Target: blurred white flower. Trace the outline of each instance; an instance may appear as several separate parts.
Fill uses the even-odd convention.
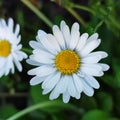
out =
[[[10,72],[10,70],[13,74],[15,71],[14,64],[15,64],[18,70],[21,71],[22,71],[22,66],[20,62],[21,61],[25,58],[27,58],[27,55],[23,52],[21,51],[22,45],[20,44],[19,43],[21,39],[21,36],[19,35],[20,27],[18,24],[15,26],[15,31],[14,28],[14,23],[12,18],[10,18],[9,17],[8,22],[7,24],[4,19],[0,19],[0,77],[4,75],[8,75]]]
[[[42,83],[43,94],[47,94],[47,93],[51,92],[49,98],[52,100],[57,98],[61,93],[63,96],[63,100],[65,103],[69,102],[71,96],[77,99],[79,99],[81,95],[82,91],[83,92],[88,96],[93,96],[94,92],[93,88],[98,89],[100,86],[96,79],[95,80],[94,76],[99,77],[103,75],[104,74],[103,72],[108,70],[109,68],[108,64],[98,63],[101,59],[106,57],[108,56],[106,52],[101,51],[93,52],[92,51],[99,46],[101,40],[97,38],[99,34],[95,33],[89,37],[87,33],[83,33],[81,36],[79,30],[79,24],[75,22],[72,26],[71,31],[64,21],[61,21],[60,28],[56,25],[53,26],[53,34],[48,34],[45,32],[41,30],[38,31],[38,34],[36,38],[37,41],[30,41],[30,46],[34,49],[33,53],[27,61],[29,64],[37,66],[37,67],[33,69],[28,71],[29,76],[30,75],[36,75],[30,81],[31,86],[32,85],[36,85]]]

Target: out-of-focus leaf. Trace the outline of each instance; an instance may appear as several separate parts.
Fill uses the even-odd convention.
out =
[[[98,104],[100,108],[107,112],[110,112],[113,108],[113,102],[112,98],[108,93],[102,92],[98,92],[97,95],[98,100]]]
[[[5,105],[7,106],[0,107],[0,119],[4,120],[14,114],[18,112],[18,110],[16,110],[14,106],[10,105]]]
[[[49,100],[49,96],[47,95],[42,95],[42,90],[40,85],[35,85],[37,86],[32,86],[30,90],[30,93],[32,98],[35,103],[37,103],[47,101]]]
[[[94,110],[92,110],[88,112],[85,114],[84,115],[82,119],[83,120],[109,120],[109,116],[106,112],[96,109]]]

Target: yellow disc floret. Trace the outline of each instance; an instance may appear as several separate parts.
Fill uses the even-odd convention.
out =
[[[55,65],[56,67],[61,73],[70,75],[71,74],[77,72],[78,68],[79,70],[80,64],[80,58],[77,53],[71,50],[64,50],[62,51],[56,55],[55,61]]]
[[[2,57],[6,57],[10,54],[11,50],[11,43],[10,45],[9,41],[5,40],[0,40],[0,56]]]

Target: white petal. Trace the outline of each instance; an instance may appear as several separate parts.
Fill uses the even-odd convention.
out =
[[[70,40],[70,30],[68,26],[63,22],[61,22],[61,30],[65,40],[66,46],[67,47],[68,47]]]
[[[95,33],[89,37],[87,42],[91,42],[90,41],[98,39],[98,33]]]
[[[75,98],[78,99],[80,99],[81,95],[82,94],[78,93]]]
[[[74,23],[72,26],[71,31],[71,36],[69,46],[68,48],[72,50],[75,49],[76,46],[78,42],[80,34],[79,29],[79,24],[78,23]]]
[[[67,89],[69,81],[69,79],[70,77],[66,75],[64,76],[62,76],[60,80],[56,86],[55,89],[58,93],[64,93]]]
[[[85,79],[84,80],[92,87],[98,89],[100,86],[97,80],[93,77],[89,75],[86,75]]]
[[[86,41],[88,37],[88,33],[85,33],[81,35],[79,41],[78,42],[78,46],[77,44],[76,50],[79,51],[83,48],[86,43]]]
[[[27,63],[33,65],[38,66],[42,65],[40,63],[30,59],[27,59],[26,61]]]
[[[105,71],[109,70],[110,66],[106,64],[100,63],[98,63],[102,68],[103,71]]]
[[[15,33],[13,33],[17,36],[18,36],[20,29],[20,25],[18,23],[15,28]]]
[[[77,93],[77,91],[75,85],[73,81],[74,81],[72,77],[72,75],[69,80],[68,88],[68,92],[72,97],[76,97]]]
[[[81,66],[81,70],[84,74],[85,73],[89,75],[96,76],[101,76],[105,73],[102,72],[102,67],[100,65],[96,64],[82,64]]]
[[[8,21],[8,26],[11,32],[13,32],[13,29],[14,25],[13,27],[14,23],[12,18],[9,18]]]
[[[61,73],[57,72],[53,74],[52,74],[46,78],[42,84],[42,88],[45,89],[51,89],[52,90],[58,82],[60,79]]]
[[[68,92],[67,91],[63,93],[63,101],[64,103],[68,103],[70,99],[70,96]]]
[[[87,57],[82,58],[81,62],[86,63],[97,63],[98,62],[103,58],[107,57],[109,55],[105,52],[99,51],[97,52],[93,52],[86,56]]]
[[[0,19],[0,20],[2,27],[7,27],[7,25],[4,19]]]
[[[47,36],[46,36],[49,41],[52,45],[53,49],[54,49],[59,52],[61,50],[58,42],[55,37],[51,34],[47,34]]]
[[[63,34],[63,29],[66,24],[64,20],[62,20],[60,24],[60,28]]]
[[[49,51],[53,54],[57,54],[59,50],[58,51],[56,45],[53,45],[52,41],[51,41],[45,36],[41,36],[40,41],[41,39],[41,43],[46,49],[47,50]],[[56,50],[57,50],[57,51],[56,52]]]
[[[33,52],[34,56],[33,54],[33,60],[34,60],[40,63],[45,64],[53,64],[54,62],[53,58],[54,60],[54,56],[51,54],[45,51],[41,50],[34,50]]]
[[[51,74],[55,72],[56,70],[56,69],[50,66],[44,65],[41,66],[28,71],[28,74],[31,75],[36,75],[40,77],[43,77]]]
[[[14,59],[13,60],[16,66],[21,73],[22,70],[22,66],[20,62],[19,63],[18,58],[14,53],[13,55]]]
[[[83,92],[88,96],[93,96],[94,92],[94,89],[91,87],[83,80],[82,82],[83,82],[84,87]]]
[[[54,25],[53,28],[53,33],[57,40],[62,49],[65,49],[65,41],[62,33],[57,25]]]
[[[81,93],[83,89],[83,85],[81,81],[82,78],[79,77],[75,74],[73,74],[74,83],[76,88],[79,93]]]
[[[30,81],[30,85],[34,86],[35,85],[39,84],[45,80],[45,77],[42,77],[37,76],[33,77]]]
[[[53,90],[50,95],[49,98],[51,100],[53,100],[59,97],[60,94],[54,89]]]
[[[42,93],[43,95],[47,94],[52,90],[50,89],[43,89]]]
[[[5,70],[5,75],[8,75],[10,71],[10,70],[13,66],[11,65],[13,65],[13,61],[12,56],[10,56],[6,59]]]
[[[93,40],[87,43],[85,47],[80,51],[80,55],[83,57],[86,56],[92,51],[99,46],[99,45],[101,41],[100,39],[96,40]]]
[[[40,37],[48,34],[46,32],[42,30],[38,30],[37,36],[38,35]]]
[[[29,44],[33,49],[39,49],[43,48],[43,47],[40,42],[32,41],[30,41]]]

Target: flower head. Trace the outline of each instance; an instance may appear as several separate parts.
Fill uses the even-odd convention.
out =
[[[20,45],[19,43],[21,39],[21,36],[19,35],[20,27],[18,24],[15,26],[15,31],[14,28],[14,23],[12,18],[10,18],[9,17],[8,22],[7,24],[4,19],[0,19],[0,77],[4,75],[8,75],[10,71],[11,71],[13,74],[15,70],[14,65],[15,64],[18,70],[21,71],[22,71],[22,66],[20,62],[21,60],[22,62],[23,58],[27,58],[27,55],[19,49],[23,48],[22,47],[21,43]]]
[[[98,89],[100,85],[99,84],[95,78],[95,76],[98,77],[103,75],[104,73],[103,72],[108,70],[109,68],[110,67],[106,64],[101,63],[97,63],[103,58],[107,57],[107,53],[102,51],[92,52],[94,49],[98,47],[100,43],[100,39],[98,39],[98,35],[99,34],[95,33],[89,37],[87,33],[83,33],[81,36],[79,30],[79,24],[75,22],[72,26],[71,31],[64,21],[61,21],[60,28],[56,25],[53,26],[53,34],[48,34],[42,30],[38,30],[38,33],[36,39],[38,41],[30,41],[30,46],[34,49],[33,53],[27,61],[29,64],[34,65],[37,67],[33,69],[28,71],[29,76],[30,75],[36,75],[30,81],[31,86],[32,85],[36,85],[42,83],[43,94],[46,94],[50,92],[50,99],[52,100],[57,98],[61,93],[62,95],[63,100],[65,103],[69,102],[71,96],[77,99],[81,98],[80,97],[82,92],[89,96],[93,96],[94,92],[93,88]]]

